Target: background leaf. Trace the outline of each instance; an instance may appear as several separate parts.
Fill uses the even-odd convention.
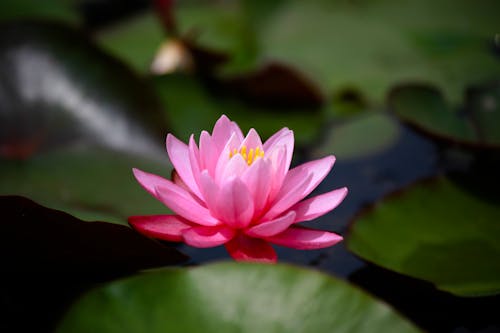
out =
[[[433,182],[420,183],[398,195],[394,195],[383,201],[354,221],[347,239],[348,248],[356,254],[367,260],[397,272],[429,281],[435,284],[437,288],[463,296],[471,296],[495,294],[500,293],[500,265],[497,259],[500,255],[500,247],[497,240],[500,236],[500,209],[498,204],[482,199],[444,179],[439,179]]]
[[[500,142],[500,89],[500,84],[497,80],[470,87],[466,93],[462,107],[454,107],[450,106],[438,89],[431,86],[419,84],[407,84],[392,89],[388,98],[388,102],[391,109],[401,120],[415,127],[421,131],[442,141],[457,143],[474,148],[500,148]]]
[[[415,80],[429,82],[439,87],[452,102],[458,101],[466,85],[498,76],[500,72],[500,63],[493,51],[494,39],[498,29],[496,13],[500,9],[497,1],[474,3],[467,1],[421,1],[417,2],[388,0],[351,2],[341,1],[241,1],[229,2],[183,1],[174,8],[181,35],[204,47],[227,54],[230,60],[220,70],[228,76],[254,71],[271,61],[286,65],[302,73],[316,84],[326,96],[350,86],[359,89],[370,101],[381,102],[387,90],[394,84]],[[119,56],[133,64],[142,64],[136,68],[146,69],[145,63],[153,56],[146,56],[146,50],[152,55],[159,46],[153,39],[157,39],[160,32],[159,24],[150,25],[151,16],[145,16],[131,25],[100,32],[100,42]],[[134,50],[143,45],[141,54]]]

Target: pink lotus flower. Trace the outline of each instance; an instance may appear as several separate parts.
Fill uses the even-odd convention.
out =
[[[322,181],[332,168],[335,158],[330,156],[306,163],[289,170],[294,144],[293,132],[285,127],[263,143],[255,130],[251,129],[245,138],[238,125],[223,115],[215,124],[212,135],[205,131],[201,132],[199,148],[191,134],[188,146],[169,133],[166,140],[167,152],[175,169],[172,181],[135,169],[134,174],[139,183],[151,194],[172,210],[176,215],[134,216],[129,218],[129,223],[139,232],[151,237],[169,241],[182,241],[191,246],[202,248],[224,245],[231,256],[237,260],[265,261],[276,262],[276,253],[270,243],[298,249],[317,249],[331,246],[342,240],[341,236],[330,232],[311,229],[295,225],[300,222],[311,220],[334,209],[347,194],[347,188],[342,188],[301,201]]]

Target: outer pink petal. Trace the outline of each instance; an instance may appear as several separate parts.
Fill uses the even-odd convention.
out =
[[[171,134],[168,134],[166,141],[167,151],[170,159],[176,171],[180,177],[190,190],[199,197],[201,197],[199,189],[194,177],[189,155],[189,150],[188,146],[179,140]]]
[[[271,186],[272,169],[271,162],[268,160],[261,158],[254,162],[242,175],[241,180],[244,182],[251,193],[253,198],[255,211],[254,216],[258,216],[261,213],[267,202]]]
[[[135,168],[133,168],[133,173],[136,179],[143,188],[152,195],[158,199],[155,188],[158,186],[169,186],[170,182],[166,179],[156,175],[149,173],[143,171]]]
[[[285,215],[274,220],[269,221],[256,225],[245,231],[246,234],[253,237],[260,238],[273,236],[282,232],[288,228],[288,227],[294,223],[295,217],[295,212],[291,211]]]
[[[269,242],[279,245],[303,250],[312,249],[318,249],[328,247],[340,242],[343,238],[339,235],[327,231],[315,230],[297,226],[293,227],[290,227],[283,232],[274,236],[266,238]]]
[[[254,130],[256,129],[251,128],[248,133],[244,140],[242,142],[240,148],[244,146],[247,147],[247,151],[252,148],[257,148],[258,146],[261,150],[262,148],[262,143],[260,137],[256,131]]]
[[[325,214],[330,211],[337,207],[343,200],[347,194],[348,191],[346,187],[334,190],[311,198],[298,203],[291,207],[290,210],[296,212],[295,223],[306,221],[308,221]]]
[[[224,245],[231,256],[231,257],[238,261],[247,261],[260,262],[275,263],[277,260],[277,256],[275,251],[269,243],[261,239],[253,238],[240,234]]]
[[[285,165],[287,170],[289,169],[293,154],[294,146],[294,135],[292,131],[287,128],[283,128],[272,136],[265,142],[263,147],[265,152],[272,153],[276,149],[281,147],[285,147],[286,154]]]
[[[183,240],[182,233],[191,227],[190,223],[177,215],[154,215],[152,216],[132,216],[128,218],[128,221],[131,226],[140,233],[150,237],[156,238],[169,241],[181,242]]]
[[[183,236],[185,243],[191,246],[201,248],[205,248],[217,246],[224,244],[233,238],[236,232],[232,229],[224,226],[209,227],[201,226],[199,227],[194,227],[186,230],[183,234]]]
[[[254,206],[252,197],[246,185],[238,178],[231,178],[222,185],[217,196],[217,216],[228,225],[233,228],[244,228],[248,226],[254,214]]]
[[[158,197],[166,206],[179,215],[189,221],[206,226],[214,226],[221,223],[211,215],[208,209],[202,206],[191,197],[188,192],[176,185],[168,181],[168,182],[156,188],[156,193]]]
[[[331,169],[335,161],[334,156],[327,156],[327,157],[309,162],[301,165],[289,171],[284,180],[275,202],[271,208],[264,217],[264,219],[272,219],[311,193],[314,188],[324,179]],[[307,182],[303,181],[308,178]]]

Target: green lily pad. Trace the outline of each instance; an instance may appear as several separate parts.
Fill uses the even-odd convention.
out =
[[[392,110],[401,120],[438,139],[457,143],[472,147],[489,147],[500,148],[500,84],[496,82],[491,82],[469,88],[466,95],[464,106],[456,109],[449,105],[442,94],[435,87],[418,84],[410,84],[397,87],[390,92],[388,99],[389,104]]]
[[[366,294],[342,281],[315,272],[284,265],[243,264],[239,263],[223,263],[192,269],[175,269],[156,272],[112,283],[87,294],[69,310],[56,332],[60,333],[69,332],[75,333],[96,331],[105,333],[120,332],[207,332],[322,332],[328,331],[343,332],[419,332],[416,328],[396,314],[386,305],[375,300]]]
[[[311,141],[316,137],[323,118],[322,114],[309,109],[294,110],[293,112],[285,112],[249,106],[239,101],[223,96],[218,96],[210,94],[196,77],[187,75],[176,74],[159,77],[154,79],[157,93],[161,97],[167,113],[167,117],[174,133],[186,142],[191,134],[195,132],[196,138],[202,130],[211,130],[215,122],[223,113],[239,124],[244,132],[254,127],[263,138],[267,138],[280,129],[286,127],[292,129],[299,144]]]
[[[338,158],[344,160],[359,158],[373,155],[388,149],[398,141],[400,133],[400,129],[398,123],[388,115],[380,112],[367,112],[360,115],[350,117],[340,124],[329,126],[327,133],[320,146],[313,150],[314,156],[324,156],[332,153]]]
[[[137,183],[132,173],[132,168],[136,167],[169,178],[171,167],[167,162],[167,156],[165,152],[163,156],[165,162],[160,162],[135,155],[129,155],[117,152],[91,149],[67,149],[54,151],[43,154],[37,155],[28,160],[19,161],[13,160],[0,160],[0,195],[19,195],[27,197],[47,207],[64,211],[84,220],[91,221],[97,220],[123,224],[127,224],[127,216],[138,215],[167,214],[171,211],[152,197]]]
[[[472,296],[496,294],[500,293],[500,244],[498,240],[500,236],[500,205],[487,201],[467,192],[445,179],[439,179],[435,181],[420,183],[402,193],[390,197],[363,214],[354,221],[346,240],[349,249],[361,257],[376,264],[403,274],[422,279],[434,283],[437,288],[462,296]]]

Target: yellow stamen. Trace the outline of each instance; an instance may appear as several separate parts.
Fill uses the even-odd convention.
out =
[[[248,165],[250,165],[254,162],[259,158],[263,158],[264,156],[264,151],[259,147],[249,149],[247,155],[247,148],[246,146],[242,146],[239,151],[237,149],[233,149],[229,154],[229,158],[231,158],[237,154],[241,155]]]
[[[253,161],[254,154],[254,150],[252,147],[249,152],[247,160],[247,164],[250,165]]]

